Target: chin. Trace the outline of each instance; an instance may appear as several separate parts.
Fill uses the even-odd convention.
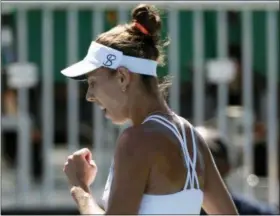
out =
[[[110,116],[109,117],[109,118],[114,125],[125,125],[129,123],[129,120],[128,120],[124,118],[114,118]]]
[[[128,122],[128,120],[115,120],[111,119],[112,123],[115,125],[126,125]]]
[[[129,120],[122,115],[114,115],[110,112],[106,111],[105,113],[105,117],[110,120],[111,120],[112,124],[117,125],[123,125],[127,124]]]

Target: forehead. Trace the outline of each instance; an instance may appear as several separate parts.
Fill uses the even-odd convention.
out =
[[[108,71],[104,68],[99,68],[87,74],[87,79],[88,81],[93,80],[99,79],[108,75]]]

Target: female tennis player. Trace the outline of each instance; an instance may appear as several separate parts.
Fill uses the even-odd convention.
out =
[[[216,168],[209,150],[203,140],[190,123],[170,110],[161,93],[162,86],[158,85],[156,68],[158,64],[162,63],[162,49],[164,44],[160,39],[161,19],[154,6],[140,5],[132,11],[132,22],[124,25],[119,25],[108,31],[99,35],[95,41],[91,43],[86,57],[81,61],[63,70],[62,74],[68,77],[76,79],[86,79],[88,83],[87,100],[95,103],[103,110],[106,117],[116,124],[122,124],[129,119],[134,125],[126,129],[118,139],[115,153],[103,196],[103,209],[95,202],[94,195],[90,190],[90,185],[94,180],[97,172],[97,168],[88,149],[82,149],[69,156],[64,168],[66,174],[71,185],[71,193],[82,214],[200,214],[201,206],[209,214],[237,214],[236,209],[228,192]]]

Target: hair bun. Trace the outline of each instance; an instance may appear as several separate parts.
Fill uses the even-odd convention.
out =
[[[136,22],[140,24],[148,31],[149,35],[153,36],[157,36],[160,35],[161,27],[161,19],[159,13],[159,11],[153,6],[152,5],[140,4],[132,11],[132,19],[136,21]]]

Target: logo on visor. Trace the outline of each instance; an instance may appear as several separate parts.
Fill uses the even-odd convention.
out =
[[[116,60],[116,56],[112,54],[108,54],[106,58],[107,58],[107,60],[103,62],[103,65],[107,67],[109,67],[113,65],[113,61]]]

